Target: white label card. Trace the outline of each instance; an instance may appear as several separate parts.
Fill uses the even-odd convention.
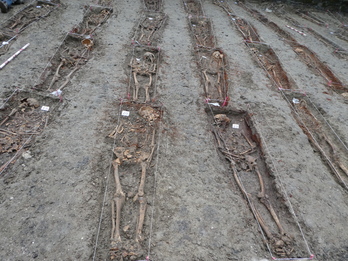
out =
[[[49,106],[42,106],[41,109],[43,111],[49,111]]]
[[[130,111],[122,111],[121,115],[124,116],[128,117],[130,115]]]

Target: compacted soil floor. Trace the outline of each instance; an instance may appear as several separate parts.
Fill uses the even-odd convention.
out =
[[[283,258],[344,261],[348,259],[348,73],[348,17],[340,13],[307,7],[252,1],[175,0],[53,1],[27,1],[22,5],[14,5],[7,14],[0,13],[0,63],[4,62],[29,42],[31,44],[0,70],[0,260],[239,260],[268,260]],[[119,167],[119,177],[123,192],[123,208],[116,214],[115,158],[121,159],[114,149],[126,146],[136,133],[137,149],[146,148],[147,170],[144,187],[145,205],[141,205],[139,188],[143,169],[131,151],[124,151],[124,164]],[[257,158],[256,162],[241,154],[233,157],[242,160],[234,166],[223,151],[216,129],[221,127],[226,138],[236,135],[239,126],[251,135],[238,144],[239,135],[231,140],[245,149],[250,145]],[[156,64],[151,73],[137,73],[140,80],[139,99],[134,102],[134,63],[137,53],[142,51],[146,61]],[[221,54],[223,75],[202,68],[202,58],[197,50]],[[267,202],[271,202],[285,232],[275,225],[274,218],[258,198],[260,187],[255,165],[259,166],[267,192]],[[207,87],[214,91],[216,86],[207,80],[220,82],[223,77],[226,82],[225,101],[207,101]],[[120,240],[114,236],[113,222],[116,218],[120,223]],[[150,85],[150,98],[146,99],[144,91],[150,76],[152,81]],[[161,19],[155,27],[150,22],[143,27],[144,19]],[[218,114],[229,117],[227,121],[217,122],[213,117]],[[139,232],[141,206],[145,207],[143,224]],[[144,120],[139,111],[150,110],[151,115]],[[247,194],[237,182],[237,175],[243,182]],[[260,225],[257,208],[265,223]],[[143,44],[136,39],[147,39]],[[55,75],[60,62],[60,71]]]

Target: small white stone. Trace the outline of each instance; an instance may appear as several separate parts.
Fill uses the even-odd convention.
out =
[[[23,153],[22,156],[24,159],[28,159],[32,158],[31,152],[29,151],[27,151]]]

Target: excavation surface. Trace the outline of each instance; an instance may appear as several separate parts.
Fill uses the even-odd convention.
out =
[[[347,219],[348,215],[348,65],[347,16],[331,11],[267,3],[203,0],[128,0],[114,1],[104,0],[54,1],[28,1],[23,5],[14,5],[7,14],[0,13],[0,65],[27,44],[31,44],[0,70],[0,260],[252,260],[259,261],[285,258],[348,261]]]

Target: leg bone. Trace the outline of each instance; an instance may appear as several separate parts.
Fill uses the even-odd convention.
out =
[[[139,215],[137,223],[136,234],[136,242],[142,241],[143,240],[142,235],[142,230],[144,222],[146,209],[147,205],[146,198],[141,196],[140,198],[139,196],[139,204],[140,202],[139,211]]]
[[[134,198],[134,200],[138,200],[139,202],[139,213],[136,230],[136,242],[142,241],[143,240],[142,235],[142,229],[145,217],[146,207],[146,199],[144,196],[144,189],[146,174],[146,169],[147,165],[145,161],[144,160],[141,164],[142,168],[142,172],[141,179],[137,195]]]
[[[57,69],[53,77],[49,86],[47,90],[50,90],[56,81],[60,78],[59,71],[62,66],[63,66],[66,61],[64,58],[63,58],[61,62],[57,68]]]
[[[233,170],[234,176],[235,179],[240,189],[244,195],[248,200],[249,206],[256,219],[259,223],[266,235],[269,239],[273,238],[273,237],[265,223],[262,217],[258,211],[255,207],[252,200],[250,196],[244,189],[241,183],[237,174],[237,170],[234,164],[232,163],[231,162],[231,166]]]
[[[145,92],[146,97],[145,102],[150,102],[149,87],[151,87],[152,83],[152,75],[150,72],[149,76],[150,78],[149,83],[144,86]]]
[[[116,187],[116,191],[114,195],[113,204],[116,204],[116,221],[114,217],[112,227],[115,229],[112,233],[113,237],[113,241],[117,243],[117,242],[121,242],[120,231],[119,227],[120,227],[121,212],[125,199],[125,195],[122,189],[120,182],[118,170],[118,164],[115,160],[113,163],[114,168],[114,172]]]
[[[142,171],[140,185],[139,184],[138,192],[134,198],[133,201],[136,201],[139,197],[143,197],[144,195],[144,189],[146,174],[146,169],[147,165],[145,161],[144,161],[141,163]]]
[[[135,84],[135,89],[133,93],[133,99],[135,102],[138,98],[138,93],[140,86],[140,85],[137,79],[137,72],[133,72],[133,76]]]
[[[261,191],[260,192],[258,195],[259,198],[261,203],[264,204],[270,213],[272,217],[276,223],[281,234],[281,235],[285,235],[285,231],[280,223],[280,221],[274,209],[269,200],[267,195],[265,193],[264,183],[260,172],[257,166],[254,166],[254,168],[258,176],[260,184]]]

